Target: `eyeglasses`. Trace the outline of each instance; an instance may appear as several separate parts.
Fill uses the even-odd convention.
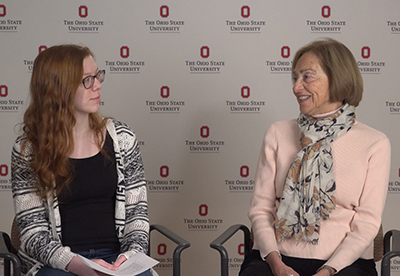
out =
[[[87,89],[89,89],[93,87],[95,81],[95,77],[101,84],[104,81],[105,77],[105,70],[99,70],[96,75],[89,76],[85,77],[82,81],[83,86]]]

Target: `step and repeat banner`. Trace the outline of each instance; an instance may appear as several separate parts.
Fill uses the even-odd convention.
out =
[[[321,37],[333,37],[351,48],[364,79],[365,89],[363,99],[357,110],[357,119],[383,132],[390,138],[392,145],[392,163],[386,208],[383,219],[384,231],[400,227],[400,146],[400,80],[398,76],[400,64],[400,2],[396,0],[277,1],[205,0],[155,0],[151,1],[123,0],[22,1],[0,0],[0,116],[1,132],[0,155],[0,229],[9,233],[14,214],[11,190],[10,152],[29,100],[28,92],[33,62],[39,52],[53,45],[67,43],[84,44],[93,50],[98,67],[107,71],[102,90],[101,113],[127,123],[136,132],[143,157],[148,187],[149,214],[151,223],[164,225],[190,242],[192,246],[182,252],[182,275],[200,276],[220,274],[219,252],[209,247],[210,242],[231,225],[241,223],[250,226],[247,214],[254,183],[255,170],[264,133],[273,122],[298,117],[298,106],[291,89],[291,63],[296,50],[307,43]],[[172,275],[172,255],[175,245],[157,233],[151,233],[151,256],[161,261],[156,269],[160,275]],[[243,242],[239,233],[226,243],[230,259],[229,263],[231,275],[236,275],[243,258]],[[400,260],[392,262],[393,275],[400,275]]]

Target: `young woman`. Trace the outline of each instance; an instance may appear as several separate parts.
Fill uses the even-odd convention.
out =
[[[20,233],[21,245],[18,254],[22,261],[23,273],[30,275],[102,275],[84,264],[76,254],[82,255],[107,268],[115,270],[125,261],[137,252],[147,253],[149,236],[149,224],[147,210],[147,195],[142,160],[135,135],[127,125],[109,118],[103,118],[98,114],[100,102],[102,83],[105,77],[105,70],[99,70],[95,62],[93,53],[86,47],[75,45],[60,45],[51,47],[39,54],[34,63],[30,87],[31,101],[24,115],[23,134],[17,138],[12,151],[12,186],[17,225]],[[152,275],[149,270],[141,275]]]

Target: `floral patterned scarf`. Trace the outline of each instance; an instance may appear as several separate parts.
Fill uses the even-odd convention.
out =
[[[322,220],[329,219],[329,214],[335,209],[336,201],[336,188],[333,170],[333,161],[330,144],[332,142],[340,136],[350,130],[355,120],[355,107],[346,104],[334,114],[325,118],[317,119],[301,113],[297,121],[301,131],[300,142],[303,148],[297,155],[288,172],[275,223],[277,240],[295,238],[298,242],[305,241],[314,244],[318,244],[320,224]]]

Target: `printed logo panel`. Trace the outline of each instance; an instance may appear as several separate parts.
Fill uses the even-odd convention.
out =
[[[153,34],[179,34],[183,28],[185,24],[185,20],[177,20],[176,18],[170,19],[171,12],[171,8],[170,7],[166,5],[162,5],[159,9],[159,14],[160,18],[156,19],[157,18],[148,19],[144,20],[145,26],[147,29],[148,27],[149,32]]]
[[[400,34],[400,20],[398,21],[387,20],[386,22],[391,34],[393,35],[394,34]]]
[[[363,46],[361,49],[360,55],[362,59],[361,60],[357,62],[357,64],[362,75],[363,74],[381,74],[383,69],[386,65],[386,62],[382,61],[378,61],[374,59],[376,57],[372,58],[372,51],[370,47],[368,46]]]
[[[9,178],[9,169],[8,165],[4,164],[0,164],[0,191],[10,191],[11,189],[11,179],[7,179]]]
[[[228,178],[230,179],[225,179],[224,184],[230,193],[246,193],[253,192],[254,186],[254,180],[250,179],[249,178],[250,174],[250,170],[249,166],[245,165],[242,165],[239,169],[238,178],[234,179],[233,177]]]
[[[260,113],[262,108],[265,107],[265,101],[258,101],[253,99],[249,99],[251,98],[251,89],[250,87],[246,85],[247,86],[242,86],[240,90],[240,98],[239,100],[235,100],[231,99],[225,101],[225,105],[229,108],[230,113],[235,114],[259,113]]]
[[[154,114],[156,113],[161,114],[179,114],[184,108],[186,104],[185,101],[180,100],[176,100],[175,96],[174,99],[166,100],[164,99],[170,98],[173,92],[169,86],[164,85],[160,89],[159,96],[160,94],[160,100],[151,100],[149,99],[145,101],[145,106],[148,107],[149,111]]]
[[[170,167],[167,165],[162,165],[159,169],[159,177],[161,178],[153,179],[147,179],[147,186],[149,193],[176,193],[180,192],[181,188],[183,188],[185,184],[184,180],[176,178],[175,175],[177,173],[171,171]]]
[[[306,26],[310,29],[311,33],[322,34],[337,34],[341,33],[347,24],[347,22],[343,20],[331,19],[332,13],[332,8],[326,5],[321,7],[321,15],[322,19],[307,19],[306,22]]]
[[[209,215],[210,212],[209,207],[207,204],[201,204],[198,208],[198,214],[196,218],[185,218],[184,217],[183,222],[186,226],[188,231],[217,231],[219,227],[223,222],[223,219],[219,218],[210,218]]]
[[[13,97],[14,93],[9,92],[9,89],[7,85],[0,85],[0,113],[14,113],[19,112],[24,104],[23,100],[16,99]]]
[[[291,74],[292,72],[292,61],[287,59],[289,59],[291,55],[291,49],[289,46],[285,45],[280,48],[279,57],[274,57],[266,61],[267,68],[269,69],[270,74]]]
[[[210,56],[211,51],[210,47],[206,46],[202,46],[199,50],[199,56],[203,59],[195,61],[191,60],[187,60],[186,59],[185,64],[188,68],[190,73],[193,74],[220,74],[221,70],[225,65],[225,61],[207,60]]]
[[[398,179],[396,180],[389,180],[388,191],[388,193],[393,194],[400,194],[400,167],[398,170]],[[400,110],[400,100],[398,103],[399,108]],[[398,114],[400,114],[399,112]]]
[[[68,33],[75,34],[73,33],[93,34],[100,33],[100,30],[105,24],[104,20],[93,19],[93,14],[89,17],[89,9],[86,5],[82,5],[77,8],[77,14],[73,15],[69,18],[62,20],[63,24],[67,29]]]
[[[0,33],[16,33],[18,32],[20,27],[23,25],[23,21],[21,19],[11,18],[6,18],[7,14],[7,9],[5,5],[4,4],[0,4]]]
[[[110,73],[111,74],[117,74],[121,75],[130,74],[141,74],[142,71],[145,65],[145,61],[139,61],[131,59],[131,53],[132,51],[130,47],[126,45],[124,45],[119,48],[119,52],[118,54],[119,58],[115,59],[106,59],[105,64],[106,67]]]
[[[230,18],[225,20],[225,25],[228,27],[231,34],[257,34],[261,33],[262,29],[266,25],[266,21],[264,20],[250,19],[251,15],[251,10],[250,6],[246,5],[245,5],[240,8],[240,12],[239,16],[235,19]]]
[[[185,145],[188,146],[190,153],[219,153],[220,149],[225,145],[225,141],[212,139],[211,135],[211,131],[209,127],[207,126],[202,126],[199,130],[199,137],[202,139],[194,140],[188,140],[190,139],[185,140]]]

